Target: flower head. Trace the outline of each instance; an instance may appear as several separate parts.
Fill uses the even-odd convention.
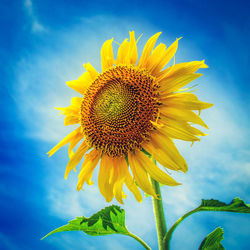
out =
[[[154,47],[160,33],[155,34],[147,42],[139,60],[134,32],[130,32],[130,38],[123,41],[118,50],[117,59],[114,59],[112,45],[113,39],[107,40],[103,45],[101,52],[102,72],[98,73],[90,63],[84,65],[86,72],[76,80],[67,82],[68,86],[84,96],[71,98],[71,105],[65,108],[58,108],[65,116],[65,125],[79,124],[80,126],[72,132],[47,153],[51,156],[61,147],[69,143],[69,161],[66,168],[65,177],[77,166],[84,156],[84,160],[78,178],[77,190],[81,190],[84,183],[92,185],[91,178],[94,170],[100,161],[100,166],[98,180],[99,190],[108,202],[115,198],[122,204],[125,197],[123,187],[124,183],[139,202],[143,200],[139,188],[148,194],[157,197],[148,176],[163,184],[173,186],[180,184],[154,164],[153,158],[166,168],[177,171],[187,172],[187,164],[174,145],[173,139],[195,142],[200,140],[198,136],[204,136],[205,134],[190,124],[193,123],[208,128],[196,112],[210,107],[213,105],[200,101],[193,93],[180,89],[202,75],[195,72],[199,69],[207,67],[203,60],[177,64],[169,67],[165,67],[174,56],[178,46],[178,39],[168,48],[163,44]],[[80,145],[75,152],[73,150],[80,141]]]

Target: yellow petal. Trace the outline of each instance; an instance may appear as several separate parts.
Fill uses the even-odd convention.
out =
[[[158,58],[158,61],[155,61],[155,65],[152,70],[151,73],[153,75],[157,75],[169,62],[172,59],[176,52],[178,47],[178,41],[182,38],[179,38]]]
[[[56,110],[60,110],[61,111],[60,114],[67,115],[78,115],[79,113],[79,108],[71,105],[67,107],[55,107]]]
[[[67,115],[72,116],[78,116],[79,118],[80,114],[80,110],[81,108],[82,98],[80,97],[74,97],[72,98],[71,99],[71,105],[65,108],[58,108],[56,107],[55,109],[61,110],[63,114],[67,116]]]
[[[65,115],[79,116],[80,109],[82,101],[82,98],[80,97],[75,97],[71,98],[71,105],[67,107],[55,107],[55,109],[60,110],[61,110],[61,114],[62,113]]]
[[[159,62],[162,56],[166,49],[166,45],[162,43],[157,46],[156,47],[152,52],[152,53],[149,58],[146,67],[151,73],[153,70]]]
[[[123,168],[123,170],[122,170],[125,176],[125,183],[128,188],[134,195],[135,199],[139,202],[143,201],[142,200],[142,196],[140,191],[134,181],[130,173],[127,162],[126,161],[123,157],[122,159],[123,163],[121,165]]]
[[[67,126],[67,125],[71,125],[75,124],[80,123],[80,115],[78,116],[66,116],[64,121],[64,125]]]
[[[128,158],[131,169],[134,177],[138,185],[142,190],[148,194],[154,196],[156,199],[157,197],[157,196],[148,178],[147,172],[145,170],[138,161],[135,154],[133,152],[129,152],[128,154]]]
[[[124,204],[123,199],[124,195],[122,189],[124,181],[119,178],[119,176],[118,174],[116,181],[115,180],[113,191],[114,191],[114,195],[116,199],[119,203]],[[116,169],[116,171],[119,171],[119,169]]]
[[[91,84],[92,83],[92,79],[89,73],[90,72],[86,72],[76,80],[68,81],[66,83],[69,87],[81,94],[83,95],[84,93]]]
[[[129,59],[129,63],[135,65],[137,61],[138,57],[137,48],[135,37],[135,34],[133,30],[132,32],[128,32],[130,33],[130,37],[129,48],[128,55]]]
[[[81,145],[79,147],[76,152],[70,159],[67,165],[65,172],[65,179],[67,179],[68,175],[72,169],[74,169],[78,164],[81,160],[84,155],[88,150],[88,146],[86,142],[87,141],[83,141]]]
[[[77,191],[81,190],[82,186],[86,181],[88,185],[92,185],[93,183],[91,180],[93,173],[94,170],[98,163],[100,159],[100,155],[101,155],[100,151],[94,150],[93,149],[90,153],[85,156],[85,159],[82,165],[81,170],[78,176],[79,180],[78,181],[77,187]]]
[[[163,134],[161,133],[157,130],[154,134],[153,132],[151,136],[151,141],[143,144],[143,147],[147,152],[151,154],[153,158],[163,166],[172,170],[178,171],[180,170],[184,172],[188,171],[187,170],[187,164],[185,160],[180,154],[172,141],[167,137]]]
[[[122,204],[123,204],[123,200],[122,199],[124,196],[122,188],[123,188],[123,184],[125,180],[127,171],[128,171],[128,167],[126,161],[124,157],[115,157],[114,159],[113,157],[113,162],[115,174],[116,177],[114,183],[114,193],[116,200]]]
[[[93,82],[99,74],[97,70],[89,63],[85,64],[83,64],[84,68],[87,70],[90,75],[90,76],[92,79]]]
[[[113,192],[116,199],[119,203],[123,204],[123,199],[122,201],[123,195],[123,190],[122,192],[123,183],[125,179],[125,175],[123,179],[120,172],[120,166],[116,166],[118,167],[114,167],[114,179],[112,180],[114,180],[113,184],[114,182],[113,188]]]
[[[98,183],[99,189],[101,193],[105,198],[107,202],[110,202],[113,198],[114,197],[113,190],[113,183],[110,183],[110,179],[111,171],[113,171],[113,165],[109,157],[105,154],[103,154],[101,160],[100,164],[100,168],[98,178]]]
[[[81,97],[72,97],[71,100],[71,106],[79,108],[81,107],[82,99]]]
[[[161,82],[164,78],[169,77],[177,71],[182,75],[189,74],[191,74],[195,72],[200,68],[205,68],[209,67],[205,64],[204,60],[200,61],[195,61],[184,63],[176,64],[160,72],[156,75],[158,82]]]
[[[78,134],[81,128],[79,127],[68,135],[54,147],[46,154],[49,154],[49,157],[53,155],[56,151],[71,141],[74,137],[74,136]]]
[[[189,127],[190,127],[187,123],[173,120],[167,118],[163,116],[161,118],[162,123],[166,126],[161,127],[163,128],[157,129],[160,131],[165,135],[171,138],[178,139],[186,141],[190,141],[195,142],[193,141],[197,141],[201,140],[197,137],[191,132]]]
[[[126,176],[125,183],[128,188],[134,195],[135,199],[139,202],[143,201],[142,200],[142,196],[139,189],[138,188],[133,179],[129,171],[128,171]]]
[[[184,172],[186,172],[188,168],[185,160],[179,152],[172,140],[166,136],[158,130],[151,134],[151,143],[153,144],[151,148],[149,147],[144,147],[144,144],[143,146],[149,153],[158,156],[156,155],[160,154],[159,161],[163,166],[173,170],[180,170]],[[164,157],[162,162],[161,158]],[[155,152],[157,151],[157,148],[159,152]],[[158,161],[156,157],[155,159]]]
[[[189,169],[185,160],[179,152],[175,145],[171,139],[167,137],[159,131],[157,131],[153,134],[152,135],[152,141],[156,144],[158,148],[166,152],[166,153],[171,160],[178,166],[181,171],[185,172]]]
[[[147,63],[149,57],[159,36],[160,36],[161,32],[154,34],[150,39],[149,39],[144,47],[141,57],[138,63],[138,67],[143,68],[144,68]]]
[[[73,150],[74,148],[80,141],[83,137],[82,133],[81,132],[80,130],[72,139],[69,144],[68,152],[69,156],[69,158],[72,158],[74,154]]]
[[[129,49],[130,42],[129,44],[128,39],[125,39],[121,45],[120,46],[118,50],[117,59],[117,64],[128,64],[129,62],[127,60],[128,56],[127,58],[127,54]]]
[[[173,186],[180,185],[180,183],[176,182],[173,178],[168,175],[155,165],[153,161],[141,151],[136,151],[136,157],[137,157],[140,164],[149,174],[153,179],[161,183],[166,185]]]
[[[190,124],[187,124],[187,128],[189,132],[197,136],[205,136],[208,135],[204,133],[198,129],[189,125]]]
[[[172,119],[180,121],[188,122],[192,122],[193,123],[198,124],[206,128],[208,128],[207,126],[199,116],[192,111],[190,110],[188,110],[176,108],[165,106],[162,105],[160,109],[160,113],[165,116]]]
[[[168,77],[162,80],[160,86],[159,92],[160,92],[162,97],[164,97],[164,95],[166,95],[172,92],[174,92],[178,90],[192,81],[196,79],[201,76],[203,75],[201,74],[196,73],[181,75],[183,74],[178,74],[178,72],[176,71]]]
[[[112,45],[113,39],[111,39],[104,42],[104,43],[101,50],[101,54],[102,70],[104,71],[113,66],[114,62],[113,52]]]
[[[203,102],[198,100],[197,96],[192,93],[177,93],[167,96],[166,98],[162,98],[161,100],[164,106],[166,106],[183,109],[192,110],[200,110],[209,108],[213,106],[214,105],[209,103]]]

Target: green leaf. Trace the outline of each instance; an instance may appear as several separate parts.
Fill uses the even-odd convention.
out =
[[[105,208],[88,218],[84,217],[78,217],[67,224],[54,230],[41,239],[43,239],[54,233],[68,231],[82,231],[89,235],[96,236],[100,235],[121,234],[130,235],[130,234],[125,225],[125,210],[117,206],[113,205]]]
[[[222,241],[224,237],[223,236],[224,231],[223,230],[221,227],[219,227],[205,237],[201,244],[199,248],[199,250],[221,250],[225,249],[220,242]]]
[[[198,207],[187,213],[177,220],[164,237],[164,241],[166,242],[166,246],[169,247],[170,241],[173,233],[179,224],[185,219],[191,215],[197,212],[204,211],[220,211],[229,212],[246,213],[250,213],[250,206],[249,204],[245,204],[244,201],[239,198],[234,198],[231,203],[227,204],[223,202],[213,199],[208,200],[202,199],[201,205]],[[218,249],[224,249],[222,248],[215,248]]]
[[[121,234],[129,236],[133,238],[143,245],[145,249],[150,250],[151,248],[141,239],[137,236],[128,231],[125,225],[125,210],[117,206],[113,205],[101,210],[95,214],[88,218],[83,216],[82,217],[78,217],[67,224],[52,231],[42,238],[43,239],[47,237],[52,234],[59,232],[72,231],[82,231],[89,235],[93,236],[97,236],[115,234]]]
[[[250,213],[250,207],[249,205],[244,203],[244,201],[238,198],[234,198],[231,203],[227,204],[223,202],[216,200],[213,199],[207,200],[202,199],[201,205],[198,207],[198,211],[224,211],[229,212],[246,213]]]

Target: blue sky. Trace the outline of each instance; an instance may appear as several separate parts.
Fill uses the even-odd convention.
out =
[[[187,143],[178,142],[178,147],[188,162],[189,170],[187,174],[172,174],[183,185],[175,188],[163,187],[163,197],[168,226],[187,211],[199,205],[201,198],[213,198],[228,202],[238,196],[250,204],[250,153],[249,132],[250,85],[249,68],[250,21],[248,1],[207,1],[86,1],[37,1],[33,0],[15,1],[2,0],[0,14],[1,35],[0,44],[1,91],[0,108],[1,114],[0,133],[1,147],[0,170],[1,174],[0,191],[0,250],[63,249],[142,249],[140,245],[132,239],[121,236],[90,237],[78,232],[59,233],[40,242],[40,238],[53,229],[64,224],[69,220],[82,215],[88,216],[107,205],[104,199],[99,193],[97,186],[86,187],[84,192],[76,192],[77,173],[72,173],[66,182],[63,177],[67,160],[67,147],[63,148],[52,158],[47,157],[46,152],[73,128],[64,128],[63,119],[53,107],[70,105],[70,98],[77,94],[66,86],[65,81],[75,79],[83,72],[82,63],[90,62],[100,71],[100,47],[105,40],[113,37],[118,43],[127,37],[130,30],[135,30],[136,36],[143,34],[139,44],[139,51],[150,36],[159,31],[163,32],[159,40],[169,45],[178,37],[182,37],[176,57],[176,62],[205,59],[210,68],[202,70],[204,76],[196,81],[199,85],[197,94],[202,100],[214,103],[214,107],[201,113],[210,128],[209,135],[192,147]],[[249,249],[250,216],[242,214],[210,213],[204,212],[188,218],[175,232],[171,245],[173,249],[197,249],[202,239],[216,227],[222,226],[225,230],[223,244],[226,249]],[[146,198],[139,205],[130,194],[125,203],[127,225],[130,231],[142,237],[154,249],[158,248],[150,198]]]

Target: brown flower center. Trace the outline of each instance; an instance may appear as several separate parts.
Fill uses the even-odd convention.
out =
[[[85,137],[90,146],[102,151],[112,157],[125,155],[129,152],[141,147],[141,144],[149,139],[149,133],[153,128],[151,122],[156,120],[159,105],[158,96],[158,85],[154,77],[151,76],[146,69],[142,69],[132,66],[117,66],[100,74],[87,90],[82,102],[81,111],[81,124],[83,131]]]

